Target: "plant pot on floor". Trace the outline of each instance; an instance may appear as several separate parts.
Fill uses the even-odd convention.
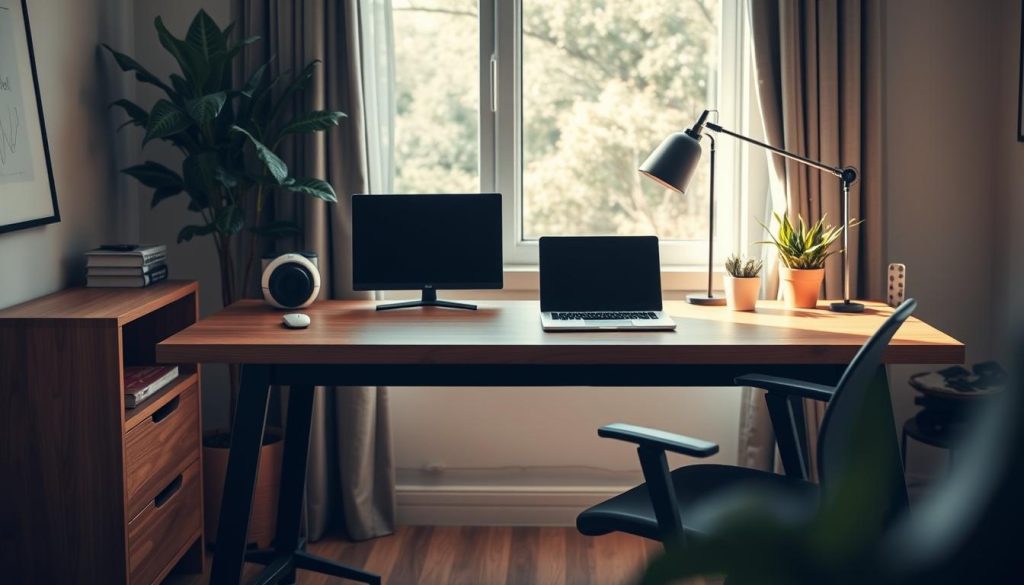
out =
[[[738,311],[751,311],[755,309],[760,290],[760,276],[748,277],[735,277],[728,274],[724,276],[724,284],[727,306],[733,310]]]
[[[258,548],[266,548],[270,546],[276,530],[277,508],[283,450],[283,432],[279,429],[267,428],[261,449],[247,539],[247,544],[255,543]],[[206,542],[210,545],[215,544],[216,540],[230,444],[230,433],[220,430],[204,434],[203,449],[204,520]]]
[[[786,306],[793,308],[816,308],[819,294],[824,275],[824,268],[814,269],[793,269],[780,265],[780,281]]]

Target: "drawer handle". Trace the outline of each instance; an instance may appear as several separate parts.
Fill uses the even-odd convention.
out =
[[[181,395],[174,398],[166,404],[159,408],[152,416],[152,420],[154,424],[159,423],[179,408]]]
[[[181,488],[183,481],[183,475],[180,474],[154,498],[154,505],[157,509],[161,507]]]

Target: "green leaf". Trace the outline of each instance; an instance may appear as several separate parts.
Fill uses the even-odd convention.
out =
[[[226,54],[229,60],[235,57],[244,47],[259,41],[261,37],[253,35],[255,36],[250,36],[243,39],[238,43],[227,49]]]
[[[236,187],[239,183],[239,179],[238,176],[222,166],[218,165],[215,170],[214,177],[220,184],[229,189]]]
[[[252,98],[254,93],[260,87],[264,75],[270,63],[269,61],[255,70],[248,80],[243,88],[242,93],[245,97]]]
[[[200,209],[208,207],[210,198],[218,189],[218,183],[216,177],[216,170],[220,164],[216,152],[201,152],[187,157],[183,162],[183,178],[186,189],[193,200]]]
[[[149,115],[144,109],[128,99],[119,99],[112,103],[109,107],[120,107],[128,114],[130,118],[124,125],[131,124],[138,126],[145,127],[148,121]]]
[[[772,213],[778,226],[774,235],[768,227],[762,224],[771,239],[771,242],[759,242],[766,244],[774,244],[778,250],[780,261],[787,267],[797,269],[815,269],[823,267],[827,259],[843,250],[832,248],[842,234],[842,226],[827,225],[825,214],[816,222],[809,224],[798,214],[795,227],[786,214]]]
[[[281,108],[297,93],[305,89],[305,87],[312,78],[316,67],[321,62],[318,60],[313,60],[302,69],[292,80],[282,93],[278,100],[273,105],[269,115],[270,119],[274,119]]]
[[[134,72],[136,80],[154,85],[165,91],[170,96],[175,92],[172,89],[132,58],[125,54],[116,51],[104,42],[101,46],[111,53],[116,62],[122,71],[127,72]]]
[[[215,22],[204,10],[200,9],[192,21],[186,34],[185,40],[198,54],[208,61],[214,53],[226,51],[226,42],[223,34]]]
[[[198,51],[186,42],[173,36],[164,25],[162,18],[158,16],[154,21],[154,25],[158,33],[158,38],[162,46],[174,57],[185,76],[197,90],[192,93],[195,95],[201,94],[209,74],[209,65]]]
[[[260,226],[252,226],[248,228],[250,232],[261,237],[266,237],[274,239],[279,239],[299,234],[300,230],[297,224],[287,221],[276,221]]]
[[[227,98],[225,92],[221,91],[188,101],[186,104],[186,109],[190,117],[199,124],[204,127],[212,122],[219,114],[225,103]]]
[[[243,229],[245,222],[245,218],[243,209],[236,205],[228,205],[218,210],[214,221],[218,232],[231,235],[237,233]]]
[[[175,90],[180,95],[180,101],[192,99],[196,94],[190,84],[183,78],[180,75],[171,73],[169,77]]]
[[[133,177],[140,181],[143,185],[153,188],[172,188],[176,187],[180,190],[184,185],[183,179],[179,174],[167,167],[159,163],[152,161],[146,161],[145,163],[122,169],[123,173]]]
[[[151,208],[155,208],[158,204],[164,200],[179,194],[183,192],[183,190],[180,186],[178,187],[157,188],[154,192],[151,201]]]
[[[208,235],[215,231],[215,226],[211,224],[207,224],[205,225],[185,225],[179,232],[177,238],[177,243],[189,241],[197,236]]]
[[[327,201],[332,203],[337,201],[336,193],[331,185],[325,181],[313,178],[305,178],[286,181],[283,187],[287,190],[293,192],[301,193]]]
[[[246,130],[236,125],[232,126],[231,130],[245,135],[256,148],[257,156],[261,161],[269,172],[279,184],[283,184],[288,177],[288,172],[287,165],[275,154],[267,147]]]
[[[150,114],[146,128],[146,134],[143,141],[143,145],[154,139],[163,138],[183,131],[193,124],[187,114],[177,106],[166,100],[159,100],[154,106]]]
[[[332,127],[337,126],[342,118],[347,117],[344,113],[336,111],[328,111],[323,110],[307,112],[298,115],[281,130],[281,134],[300,133],[308,133],[326,130]]]

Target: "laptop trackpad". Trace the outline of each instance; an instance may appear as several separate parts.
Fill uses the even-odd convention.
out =
[[[590,327],[614,327],[633,326],[633,320],[623,319],[621,320],[584,320],[584,325]]]

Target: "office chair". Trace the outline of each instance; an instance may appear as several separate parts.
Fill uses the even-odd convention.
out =
[[[830,486],[838,485],[843,468],[843,457],[858,422],[868,420],[878,432],[886,434],[874,459],[873,475],[885,483],[881,492],[888,500],[880,503],[887,524],[907,508],[908,498],[887,386],[875,383],[877,376],[885,376],[881,358],[892,337],[917,306],[916,300],[910,299],[902,303],[861,348],[834,387],[790,379],[752,374],[736,378],[736,385],[758,387],[767,391],[766,400],[773,397],[814,399],[828,403],[818,439],[818,465],[820,485],[816,485],[795,474],[785,476],[737,466],[702,464],[682,467],[670,472],[665,455],[668,451],[703,459],[718,452],[717,444],[677,434],[620,423],[610,424],[599,429],[598,436],[636,443],[645,483],[585,510],[577,518],[577,528],[581,534],[596,536],[618,531],[677,545],[711,531],[706,514],[692,514],[704,499],[733,488],[753,489],[785,496],[786,502],[797,502],[785,512],[796,518],[810,517],[816,512],[821,499],[830,496]]]

